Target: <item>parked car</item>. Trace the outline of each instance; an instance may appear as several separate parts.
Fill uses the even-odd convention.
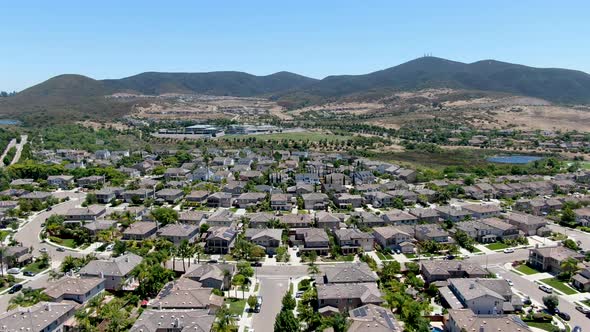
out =
[[[513,248],[506,248],[502,251],[507,254],[512,253],[516,252],[515,251],[515,249]]]
[[[58,247],[56,250],[59,252],[65,252],[65,249],[61,247]]]
[[[572,331],[573,332],[582,332],[582,328],[579,326],[575,326]]]
[[[48,206],[46,210],[47,211],[51,211],[52,210],[52,206]]]
[[[48,251],[48,249],[44,247],[42,248],[41,249],[40,247],[39,252],[43,253],[47,253]]]
[[[10,268],[12,269],[8,269],[7,272],[10,274],[18,274],[22,271],[21,270],[20,268]]]
[[[446,258],[448,260],[454,260],[456,257],[457,256],[451,255],[447,255]]]
[[[511,287],[515,284],[511,281],[513,280],[507,279],[506,280],[510,287],[511,285]]]
[[[547,293],[553,293],[553,288],[552,288],[548,286],[543,285],[539,285],[539,289]]]
[[[24,271],[23,274],[25,276],[31,277],[35,276],[35,273],[31,271]]]
[[[9,294],[13,294],[19,291],[23,288],[23,285],[21,284],[16,284],[14,285],[10,288],[8,292]]]
[[[558,314],[557,315],[561,318],[566,321],[570,321],[571,317],[568,313],[560,311],[556,313]]]
[[[112,251],[114,248],[114,244],[110,244],[108,245],[107,245],[105,249],[108,251]]]
[[[304,291],[297,291],[296,294],[296,298],[299,298],[303,295]]]
[[[208,260],[207,263],[214,264],[214,263],[218,263],[218,260],[214,259],[210,259],[212,260]]]
[[[527,305],[531,305],[532,303],[532,302],[529,296],[527,296],[522,299],[523,303],[523,304]]]
[[[250,266],[251,265],[253,267],[261,267],[262,265],[262,263],[258,261],[254,262],[251,262]]]
[[[589,309],[583,306],[579,305],[575,307],[575,309],[584,314],[588,314],[590,313],[590,309]]]

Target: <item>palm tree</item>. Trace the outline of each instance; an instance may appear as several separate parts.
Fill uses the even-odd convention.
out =
[[[233,332],[235,328],[235,322],[227,308],[223,307],[218,310],[216,315],[217,319],[213,327],[213,331],[218,332]]]
[[[319,274],[319,269],[318,264],[317,266],[314,262],[310,262],[308,268],[308,273],[313,276]]]
[[[169,252],[172,259],[173,267],[172,271],[176,271],[175,269],[176,255],[178,252],[178,248],[176,246],[172,246],[169,248]]]
[[[186,239],[184,240],[183,240],[178,248],[178,255],[181,257],[183,266],[183,272],[186,272],[186,267],[185,258],[189,258],[189,262],[190,262],[190,258],[192,255],[192,248]]]
[[[200,264],[200,257],[204,252],[204,248],[200,245],[197,242],[194,247],[194,251],[197,256],[197,263]],[[189,263],[189,268],[190,266],[190,261]]]

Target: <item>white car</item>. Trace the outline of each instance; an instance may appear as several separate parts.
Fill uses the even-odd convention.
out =
[[[539,288],[540,289],[545,292],[548,293],[553,293],[553,288],[549,287],[550,286],[540,285]]]
[[[512,281],[510,279],[506,279],[506,280],[510,287],[511,286],[512,287],[514,285]]]
[[[114,248],[114,244],[109,244],[105,249],[108,251],[112,251]]]
[[[41,249],[40,247],[39,252],[43,253],[47,253],[48,251],[48,249],[44,247],[42,248]]]
[[[7,272],[7,273],[12,274],[19,274],[21,271],[21,269],[17,268],[10,268],[12,269],[8,269]]]
[[[513,253],[515,252],[514,248],[507,248],[502,251],[507,254],[512,253]]]

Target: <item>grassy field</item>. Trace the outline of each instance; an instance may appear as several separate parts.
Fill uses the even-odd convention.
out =
[[[504,249],[509,247],[509,246],[505,244],[500,242],[495,242],[497,243],[493,243],[486,245],[486,249],[487,248],[491,250],[499,250]]]
[[[235,315],[241,316],[244,310],[246,304],[246,300],[239,299],[233,298],[229,298],[225,300],[227,301],[225,302],[229,304],[229,308],[230,314]]]
[[[568,295],[579,293],[561,281],[555,278],[548,278],[546,279],[541,279],[540,281],[552,287],[558,291]]]
[[[581,165],[581,167],[585,169],[590,170],[590,162],[582,162]]]
[[[261,140],[265,141],[270,140],[276,140],[278,141],[286,139],[286,140],[305,141],[319,141],[323,140],[332,141],[343,141],[347,140],[352,139],[352,136],[344,136],[331,134],[320,132],[291,132],[287,133],[264,134],[260,135],[230,135],[222,136],[221,139],[226,139],[241,138],[239,139],[248,138],[256,138],[256,140]]]
[[[514,269],[526,275],[530,275],[538,273],[540,273],[541,272],[532,268],[527,265],[523,264]]]

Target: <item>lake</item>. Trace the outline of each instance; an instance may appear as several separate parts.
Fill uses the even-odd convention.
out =
[[[535,156],[517,155],[512,155],[510,156],[495,156],[487,158],[487,161],[495,163],[518,164],[527,164],[534,161],[539,160],[544,158],[542,157]]]

